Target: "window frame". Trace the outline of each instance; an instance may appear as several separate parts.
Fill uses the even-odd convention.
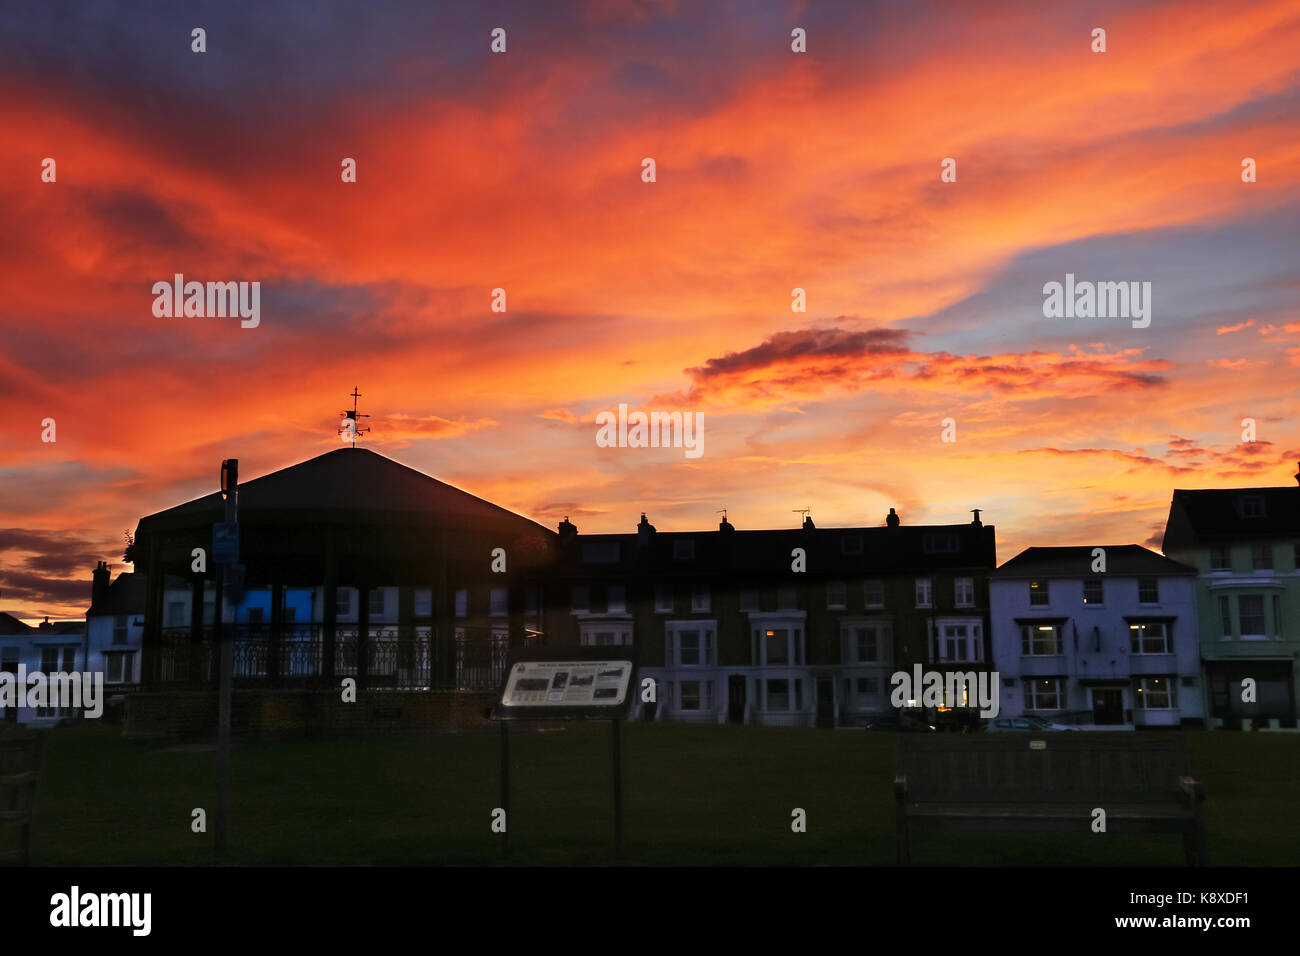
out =
[[[1064,625],[1059,622],[1020,622],[1021,636],[1021,657],[1044,657],[1059,656],[1064,653]],[[1035,635],[1039,635],[1044,629],[1049,629],[1053,632],[1052,645],[1055,649],[1049,652],[1035,652],[1033,649],[1035,645]]]
[[[1064,711],[1066,689],[1064,685],[1064,678],[1058,677],[1035,677],[1023,677],[1023,690],[1025,706],[1025,711],[1037,713],[1044,712],[1052,713]],[[1050,682],[1056,686],[1050,693],[1056,698],[1056,707],[1041,706],[1039,702],[1040,698],[1049,694],[1045,689],[1037,687],[1037,683],[1045,683]]]
[[[954,607],[965,608],[971,608],[976,606],[975,585],[975,577],[968,576],[954,577]],[[963,599],[963,589],[967,591],[967,599]]]
[[[1135,620],[1127,622],[1129,631],[1129,653],[1134,656],[1145,656],[1168,655],[1173,653],[1173,639],[1171,622],[1165,621],[1143,621]],[[1159,627],[1161,650],[1146,650],[1147,643],[1154,639],[1146,630],[1152,627]]]
[[[1091,576],[1083,578],[1083,595],[1082,606],[1089,608],[1100,608],[1105,606],[1105,591],[1104,578],[1100,576]],[[1090,585],[1095,587],[1097,596],[1095,600],[1089,600]]]

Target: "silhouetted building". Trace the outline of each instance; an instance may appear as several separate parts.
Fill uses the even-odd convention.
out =
[[[234,641],[237,686],[338,686],[343,677],[353,677],[360,687],[494,689],[503,672],[509,646],[542,629],[537,587],[524,585],[547,562],[554,534],[536,523],[364,448],[343,448],[241,484],[238,490],[239,554],[243,567],[225,572],[235,580],[234,600],[224,604],[223,629]],[[141,519],[135,534],[136,569],[146,582],[143,685],[152,688],[216,684],[216,590],[213,524],[223,519],[222,495],[216,492]],[[196,548],[205,552],[206,568],[196,572]]]
[[[890,710],[890,674],[915,664],[961,665],[962,670],[989,669],[987,576],[996,565],[994,527],[974,524],[905,526],[892,508],[886,528],[816,528],[807,517],[799,529],[744,531],[725,520],[710,532],[657,532],[643,514],[635,534],[565,535],[554,579],[565,605],[551,620],[548,643],[632,649],[641,675],[657,679],[656,719],[827,726],[864,723]],[[945,701],[944,710],[964,709],[968,701]]]

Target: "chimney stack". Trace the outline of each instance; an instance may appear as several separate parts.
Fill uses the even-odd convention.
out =
[[[1298,462],[1298,471],[1294,476],[1298,484],[1300,484],[1300,462]]]
[[[896,528],[900,526],[901,519],[896,513],[895,508],[891,507],[886,518],[887,527]]]
[[[570,522],[567,514],[558,526],[558,531],[562,543],[577,535],[578,530],[576,526]]]
[[[639,544],[643,545],[647,544],[651,536],[656,530],[654,526],[649,523],[647,518],[646,513],[642,512],[640,521],[637,526],[638,538]]]
[[[973,526],[978,527],[982,527],[982,523],[980,519],[980,513],[982,509],[971,509],[974,516],[972,523]]]
[[[100,560],[92,573],[92,608],[97,608],[107,599],[110,582],[110,572],[106,562]]]

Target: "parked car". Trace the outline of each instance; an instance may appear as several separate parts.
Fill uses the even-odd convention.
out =
[[[1001,717],[989,719],[986,728],[988,732],[1006,732],[1011,731],[1038,732],[1075,731],[1079,728],[1057,723],[1038,716],[1022,716],[1018,717]]]

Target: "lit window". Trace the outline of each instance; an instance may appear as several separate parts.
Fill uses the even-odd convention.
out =
[[[1141,622],[1129,624],[1130,638],[1130,649],[1133,654],[1164,654],[1171,653],[1168,624],[1162,622]]]
[[[1103,604],[1104,592],[1103,582],[1101,578],[1095,577],[1084,579],[1083,594],[1083,604],[1089,606]]]
[[[1031,581],[1029,585],[1029,602],[1031,606],[1046,606],[1049,602],[1049,592],[1048,581]]]
[[[1062,654],[1062,646],[1060,624],[1023,624],[1021,628],[1022,636],[1022,654],[1026,656],[1044,656]]]
[[[1162,709],[1170,709],[1176,706],[1176,685],[1171,679],[1163,677],[1141,678],[1135,682],[1134,695],[1135,706],[1139,709],[1145,710]]]
[[[1055,710],[1062,710],[1061,678],[1052,678],[1044,679],[1038,678],[1025,680],[1025,708],[1032,711]]]

